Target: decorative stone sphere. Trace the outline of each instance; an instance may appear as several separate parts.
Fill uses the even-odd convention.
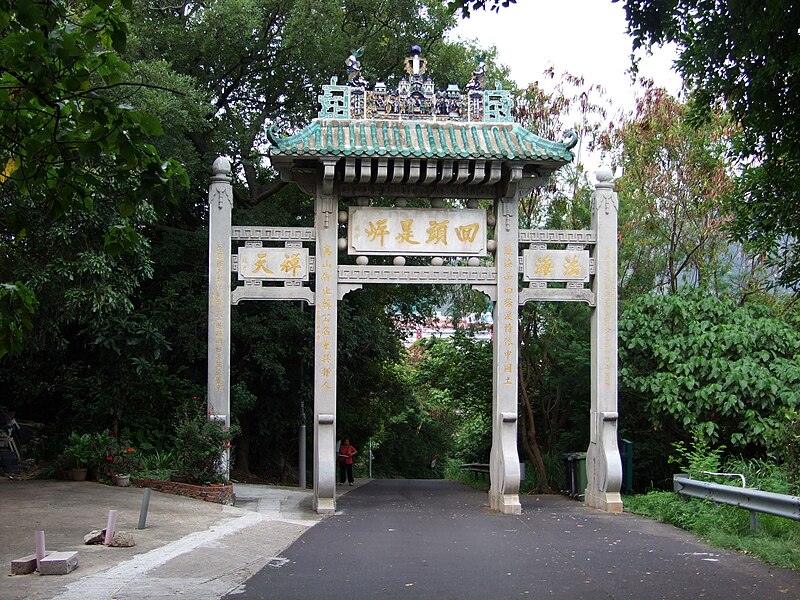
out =
[[[357,257],[356,262],[358,265],[363,266],[367,265],[369,261],[368,257],[363,255]]]
[[[358,197],[356,201],[357,205],[360,206],[369,206],[370,201],[368,197]]]
[[[496,252],[497,246],[496,240],[492,239],[491,239],[487,241],[487,249],[490,253],[494,253]]]
[[[227,175],[231,173],[231,164],[229,159],[225,157],[218,157],[214,162],[212,167],[212,171],[214,175]]]
[[[407,204],[407,199],[405,198],[396,198],[394,201],[394,205],[397,207],[405,207]]]
[[[439,198],[435,198],[431,200],[431,207],[434,208],[442,208],[444,204],[444,203],[443,199]]]
[[[605,167],[601,167],[595,174],[597,180],[602,183],[611,181],[613,177],[613,173],[609,168]]]
[[[338,238],[337,243],[338,249],[339,251],[343,251],[347,250],[348,242],[346,238]]]
[[[478,207],[478,200],[473,198],[474,199],[468,199],[467,203],[467,207],[470,209],[474,209]]]
[[[476,257],[470,257],[468,260],[468,266],[472,267],[476,267],[480,266],[480,260]]]
[[[431,259],[431,265],[437,267],[442,266],[444,262],[442,258],[440,257],[435,257]]]
[[[491,212],[487,214],[487,224],[489,227],[493,227],[496,223],[496,219],[493,213],[491,213]]]
[[[348,212],[343,210],[338,212],[338,222],[342,224],[347,223],[348,219]]]
[[[393,264],[396,266],[403,266],[406,264],[406,260],[404,256],[395,256],[393,260]]]

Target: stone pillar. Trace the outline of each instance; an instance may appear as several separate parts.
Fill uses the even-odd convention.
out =
[[[322,515],[335,513],[336,469],[336,396],[337,374],[337,324],[338,260],[337,233],[337,196],[320,190],[322,186],[318,186],[315,205],[316,251],[315,294],[315,360],[314,383],[314,510]]]
[[[496,252],[497,286],[494,311],[493,348],[493,417],[492,446],[490,458],[490,508],[508,514],[518,514],[522,511],[519,499],[520,473],[517,447],[518,371],[517,347],[518,341],[518,263],[519,259],[518,232],[518,203],[516,195],[497,201],[495,236],[497,245]]]
[[[230,335],[231,293],[231,220],[233,197],[231,181],[231,166],[227,158],[215,159],[209,192],[209,212],[208,347],[207,378],[208,418],[225,423],[226,428],[230,425]],[[227,480],[230,474],[230,450],[225,450],[221,468]]]
[[[617,304],[617,222],[618,200],[613,188],[612,175],[610,171],[603,169],[597,172],[598,183],[592,197],[592,227],[597,237],[594,254],[596,272],[592,287],[597,302],[591,318],[591,390],[590,441],[586,463],[588,486],[585,492],[585,501],[588,506],[614,513],[622,513],[623,507],[620,492],[622,477],[622,468],[617,441],[618,405],[618,337]]]

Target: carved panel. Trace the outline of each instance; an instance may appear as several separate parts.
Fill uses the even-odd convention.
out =
[[[423,267],[375,266],[339,265],[338,270],[340,283],[420,283],[439,284],[496,283],[496,269],[492,267]]]
[[[554,243],[567,244],[571,243],[578,244],[595,244],[597,240],[596,232],[592,230],[557,230],[535,229],[521,229],[519,233],[519,239],[520,243]]]
[[[257,240],[270,241],[307,241],[314,242],[316,236],[315,229],[310,227],[282,227],[260,226],[235,226],[231,228],[231,239],[235,241]]]

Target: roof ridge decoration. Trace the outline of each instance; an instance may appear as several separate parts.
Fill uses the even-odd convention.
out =
[[[416,44],[404,61],[406,74],[394,89],[379,81],[369,90],[369,82],[363,77],[360,59],[365,48],[352,49],[346,61],[347,82],[341,85],[335,75],[318,96],[321,106],[317,118],[296,134],[280,138],[272,125],[266,133],[271,145],[270,156],[320,157],[325,156],[358,157],[382,156],[401,158],[505,159],[565,164],[573,159],[572,149],[579,139],[571,130],[564,141],[550,141],[533,133],[514,120],[511,91],[502,89],[499,83],[493,91],[484,89],[486,74],[485,55],[476,55],[476,66],[463,92],[455,83],[437,91],[434,82],[427,75],[428,63]]]
[[[513,122],[511,91],[504,90],[498,82],[495,90],[485,90],[486,63],[484,55],[475,56],[477,64],[463,94],[457,84],[451,84],[445,89],[436,90],[432,79],[424,76],[427,71],[427,59],[420,56],[421,48],[416,44],[411,47],[411,53],[404,60],[406,74],[398,83],[397,88],[388,88],[385,83],[378,81],[372,90],[367,89],[368,81],[362,77],[360,58],[365,49],[352,50],[345,62],[349,80],[343,85],[338,84],[338,78],[334,76],[318,98],[322,107],[317,118],[455,121],[484,122]]]

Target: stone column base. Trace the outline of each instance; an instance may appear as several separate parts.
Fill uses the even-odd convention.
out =
[[[618,492],[609,492],[593,491],[587,488],[585,492],[585,504],[590,507],[611,513],[618,514],[623,513],[623,504],[621,496]]]
[[[490,491],[489,498],[490,508],[504,514],[521,514],[521,506],[518,494],[509,494],[495,493]]]
[[[335,514],[335,499],[329,498],[321,498],[314,496],[313,509],[319,514]]]

